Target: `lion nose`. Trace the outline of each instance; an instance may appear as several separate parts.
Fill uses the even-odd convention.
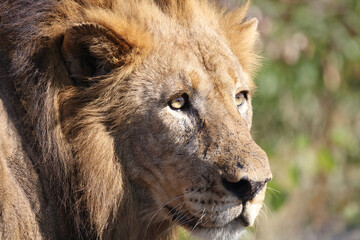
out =
[[[222,183],[226,190],[227,190],[235,195],[240,199],[245,202],[253,199],[260,190],[264,187],[267,182],[271,180],[270,178],[265,180],[266,181],[257,181],[249,180],[247,176],[243,176],[239,181],[235,182],[233,182],[229,181],[225,178],[222,179]]]

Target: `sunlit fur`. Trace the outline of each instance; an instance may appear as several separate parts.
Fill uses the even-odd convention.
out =
[[[248,4],[229,13],[203,0],[65,0],[61,1],[41,0],[2,0],[0,7],[0,239],[170,239],[174,237],[176,226],[185,224],[188,212],[199,218],[192,232],[197,235],[213,239],[232,239],[242,232],[243,227],[232,221],[241,214],[252,223],[262,204],[265,189],[245,206],[222,186],[221,178],[238,178],[240,174],[237,165],[241,163],[250,179],[258,181],[269,179],[271,175],[266,155],[253,141],[249,132],[252,118],[251,97],[254,87],[252,78],[259,59],[255,50],[257,34],[257,20],[246,20]],[[192,116],[168,108],[167,101],[180,91],[187,91],[196,110]],[[246,110],[240,114],[231,97],[238,89],[250,91]],[[176,213],[165,209],[167,204],[176,209]],[[174,220],[172,214],[178,214],[179,218]]]

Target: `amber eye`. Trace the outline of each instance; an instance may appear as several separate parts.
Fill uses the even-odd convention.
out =
[[[237,106],[238,107],[239,107],[246,101],[247,97],[247,93],[246,91],[242,91],[242,92],[237,93],[235,97],[235,102]]]
[[[175,97],[169,101],[169,105],[173,110],[177,110],[182,109],[188,105],[188,96],[187,94],[183,94],[183,95]]]

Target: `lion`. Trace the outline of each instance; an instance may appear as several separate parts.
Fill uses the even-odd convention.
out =
[[[251,138],[252,113],[251,101],[255,90],[253,78],[259,62],[257,47],[257,20],[246,17],[249,3],[228,12],[211,3],[201,0],[24,0],[2,0],[0,6],[0,239],[175,239],[177,226],[187,229],[195,236],[206,239],[236,239],[249,226],[253,225],[264,200],[267,183],[272,177],[266,153]]]

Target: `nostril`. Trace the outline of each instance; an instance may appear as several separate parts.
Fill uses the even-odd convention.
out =
[[[266,183],[266,181],[260,182],[249,180],[247,176],[245,176],[239,181],[234,183],[230,182],[223,178],[222,181],[224,188],[235,195],[240,199],[244,201],[247,201],[253,199],[258,192],[263,188]]]
[[[222,182],[225,188],[225,189],[239,197],[241,199],[242,199],[251,192],[251,186],[250,182],[247,177],[243,177],[240,181],[234,183],[232,182],[227,181],[226,179],[222,179]]]

